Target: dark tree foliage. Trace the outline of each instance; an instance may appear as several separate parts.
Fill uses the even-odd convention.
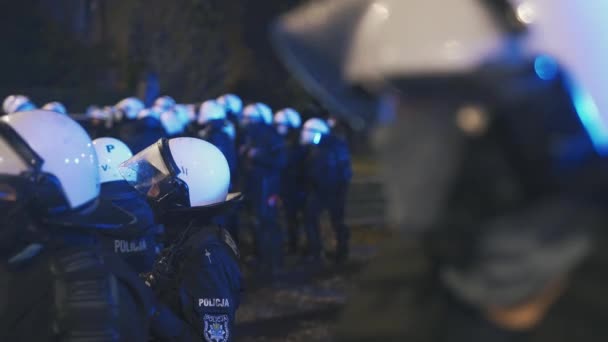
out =
[[[38,102],[54,99],[77,103],[80,110],[88,103],[112,102],[127,94],[134,94],[148,73],[155,73],[158,77],[162,93],[170,94],[182,103],[202,101],[228,91],[236,92],[248,101],[264,101],[277,108],[290,105],[302,109],[310,107],[311,100],[285,70],[274,54],[268,36],[270,23],[281,13],[307,0],[20,0],[16,1],[0,1],[0,38],[4,48],[0,58],[0,95],[13,92],[24,92],[36,97]]]

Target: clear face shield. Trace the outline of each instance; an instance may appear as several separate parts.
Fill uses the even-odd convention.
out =
[[[167,139],[162,139],[139,153],[119,166],[119,171],[123,177],[127,182],[141,193],[145,195],[153,207],[158,210],[167,210],[177,208],[185,208],[190,207],[189,193],[187,184],[177,176],[181,173],[172,157],[169,147],[169,143]]]

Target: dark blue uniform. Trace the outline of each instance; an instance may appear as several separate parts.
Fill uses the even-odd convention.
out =
[[[15,236],[10,249],[0,249],[0,341],[13,341],[17,342],[34,341],[148,341],[148,318],[152,308],[152,294],[122,260],[115,255],[103,253],[93,232],[71,226],[70,229],[34,224],[28,220],[20,220],[20,231]],[[0,230],[15,224],[5,221],[0,224]]]
[[[160,121],[156,117],[148,116],[143,118],[134,120],[126,121],[120,124],[116,129],[113,135],[126,144],[135,155],[142,150],[153,144],[161,138],[166,137],[166,133]]]
[[[299,241],[299,215],[305,207],[305,164],[306,148],[299,144],[297,132],[293,132],[287,139],[286,143],[287,161],[286,165],[281,174],[281,196],[287,225],[288,239],[288,244],[290,252],[296,252]]]
[[[251,206],[255,221],[253,225],[253,229],[256,239],[256,251],[264,268],[269,271],[276,270],[281,267],[282,259],[282,234],[278,222],[278,216],[277,207],[280,194],[280,182],[281,170],[286,166],[286,154],[285,147],[282,137],[275,131],[274,127],[260,123],[252,123],[244,129],[243,144],[241,154],[244,176],[244,192]],[[255,155],[249,156],[249,151],[255,151]]]
[[[310,145],[306,161],[306,172],[308,191],[306,205],[306,228],[309,251],[310,256],[316,259],[320,257],[323,248],[320,233],[320,216],[324,210],[329,210],[331,224],[336,235],[337,245],[336,257],[339,262],[348,258],[349,248],[350,229],[344,224],[346,197],[349,183],[352,177],[352,172],[349,148],[343,140],[331,135],[324,135],[318,145]]]
[[[120,256],[134,270],[138,273],[142,273],[150,271],[162,247],[161,240],[163,231],[162,226],[155,223],[153,211],[140,193],[125,181],[115,181],[102,184],[100,198],[111,201],[117,206],[130,213],[137,218],[136,224],[115,231],[109,230],[101,230],[101,239],[106,251],[110,251]]]
[[[183,323],[168,324],[169,320],[157,317],[158,325],[166,325],[162,331],[157,331],[154,335],[178,341],[203,341],[216,342],[233,341],[236,311],[240,303],[241,283],[241,276],[236,245],[227,231],[215,226],[192,224],[176,240],[167,250],[159,261],[158,267],[166,269],[165,264],[172,270],[168,280],[163,286],[156,288],[158,298],[171,312],[180,317]],[[168,231],[174,231],[169,226]]]

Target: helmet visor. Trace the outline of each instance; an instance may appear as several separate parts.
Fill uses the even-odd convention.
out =
[[[162,139],[145,149],[119,166],[119,171],[123,178],[132,186],[149,199],[157,202],[166,201],[170,201],[175,206],[189,206],[189,200],[187,186],[184,182],[177,177],[179,170],[176,166],[168,150],[168,140]]]

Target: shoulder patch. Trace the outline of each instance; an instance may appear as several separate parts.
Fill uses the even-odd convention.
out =
[[[213,315],[205,314],[203,318],[204,324],[204,340],[208,342],[227,342],[230,336],[228,315]]]

